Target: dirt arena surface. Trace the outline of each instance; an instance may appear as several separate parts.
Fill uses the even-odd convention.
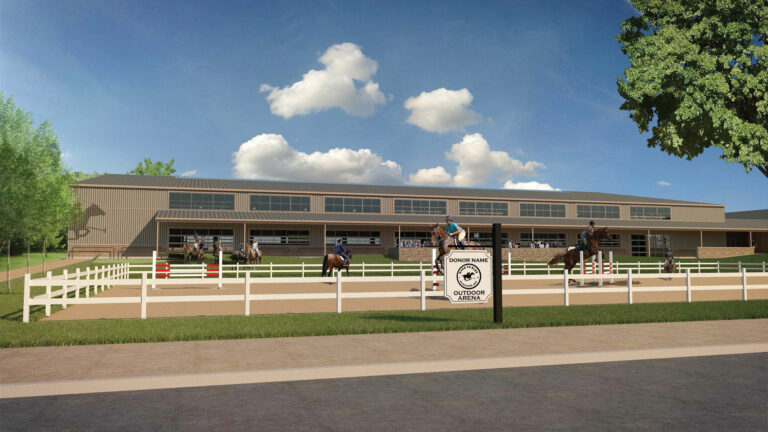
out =
[[[343,282],[342,292],[412,292],[416,297],[404,298],[342,299],[342,311],[419,310],[419,282]],[[162,317],[240,315],[244,313],[243,301],[205,302],[147,303],[147,318]],[[140,304],[101,304],[97,305],[71,305],[42,321],[140,318]],[[323,312],[332,313],[336,311],[336,298],[315,300],[269,300],[251,301],[250,314],[319,313]],[[670,280],[660,277],[633,280],[633,288],[677,286],[684,290],[676,292],[633,292],[633,303],[668,302],[682,302],[686,301],[685,281],[682,277]],[[193,287],[179,286],[166,286],[148,290],[148,297],[173,296],[244,295],[244,284],[225,283],[222,289],[217,289],[217,282]],[[335,279],[325,283],[305,283],[299,284],[277,283],[269,284],[257,283],[251,285],[251,294],[324,293],[336,293]],[[618,304],[627,302],[626,292],[616,293],[578,293],[578,286],[572,283],[570,287],[570,305],[599,304]],[[503,295],[504,307],[563,305],[563,294],[549,294]],[[504,280],[503,290],[514,290],[538,288],[562,289],[562,280]],[[692,301],[741,300],[741,290],[692,291]],[[439,297],[426,297],[426,309],[473,308],[486,308],[492,306],[492,299],[484,304],[452,304],[446,299]],[[732,285],[740,287],[741,277],[736,275],[728,278],[692,278],[692,286]],[[96,295],[100,297],[140,297],[141,290],[139,286],[118,286]],[[768,289],[752,289],[748,291],[748,299],[768,299]],[[605,288],[626,288],[626,280],[617,279],[614,284],[604,283]],[[768,277],[749,277],[749,284],[768,284]],[[583,288],[598,288],[596,284],[587,278]],[[427,292],[432,292],[428,281]]]

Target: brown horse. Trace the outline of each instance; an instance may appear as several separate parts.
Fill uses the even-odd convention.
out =
[[[558,255],[548,262],[549,266],[557,264],[561,259],[569,273],[571,272],[573,268],[580,260],[579,248],[574,248],[563,254]],[[608,232],[607,227],[604,228],[596,229],[593,234],[588,240],[588,246],[586,250],[584,250],[584,258],[585,260],[590,257],[597,254],[599,249],[599,240],[608,237]]]
[[[259,265],[261,263],[263,254],[262,254],[261,250],[256,250],[251,244],[247,244],[246,249],[247,261],[251,264],[256,264],[257,260]]]
[[[322,277],[326,276],[326,271],[328,272],[328,276],[332,276],[334,267],[338,272],[345,268],[347,276],[349,276],[349,266],[352,258],[352,254],[351,250],[346,250],[345,253],[347,257],[346,263],[343,258],[334,253],[326,254],[323,259],[322,275],[320,276]]]
[[[664,268],[665,272],[671,274],[675,272],[675,268],[676,266],[675,262],[673,258],[669,259],[667,259],[664,264]],[[672,280],[672,278],[668,278],[667,280]]]
[[[457,247],[455,238],[449,235],[441,225],[435,224],[430,227],[431,242],[433,245],[438,244],[438,249],[439,253],[434,264],[437,266],[438,271],[442,274],[443,270],[442,260],[444,256],[450,252],[451,248]],[[467,250],[485,250],[480,244],[474,242],[466,241],[465,244]]]
[[[204,256],[204,252],[203,245],[204,240],[202,237],[198,248],[195,248],[194,244],[187,242],[184,247],[184,262],[186,263],[191,260],[196,259],[201,264]]]

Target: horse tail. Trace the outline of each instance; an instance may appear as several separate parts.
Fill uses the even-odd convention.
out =
[[[328,260],[328,256],[327,254],[323,256],[322,273],[323,278],[326,274],[326,272],[328,264],[327,265]]]
[[[551,259],[547,264],[550,266],[558,264],[561,258],[565,256],[563,255],[557,255]]]

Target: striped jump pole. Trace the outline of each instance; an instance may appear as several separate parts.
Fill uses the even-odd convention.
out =
[[[437,250],[434,248],[432,248],[432,273],[433,277],[432,290],[436,291],[439,285],[438,278],[438,271],[436,263],[437,257]]]
[[[602,251],[598,251],[598,266],[599,270],[598,274],[602,277],[600,277],[598,282],[598,286],[603,286],[603,280],[602,275],[604,274],[603,261],[603,255]],[[594,266],[594,261],[593,264]]]
[[[581,250],[580,252],[579,250],[580,262],[580,277],[579,286],[584,286],[584,277],[586,268],[585,267],[583,250]]]

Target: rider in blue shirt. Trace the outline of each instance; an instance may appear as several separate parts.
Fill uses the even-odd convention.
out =
[[[347,258],[345,252],[343,243],[342,238],[338,238],[334,248],[334,253],[339,256],[342,257],[345,262],[346,262]]]
[[[581,245],[582,250],[586,250],[588,246],[588,239],[591,238],[594,233],[595,222],[591,219],[588,226],[584,229],[580,235]]]
[[[465,247],[464,240],[466,233],[463,229],[454,222],[451,216],[447,216],[445,219],[446,223],[445,230],[450,236],[454,237],[456,244],[462,249]]]

